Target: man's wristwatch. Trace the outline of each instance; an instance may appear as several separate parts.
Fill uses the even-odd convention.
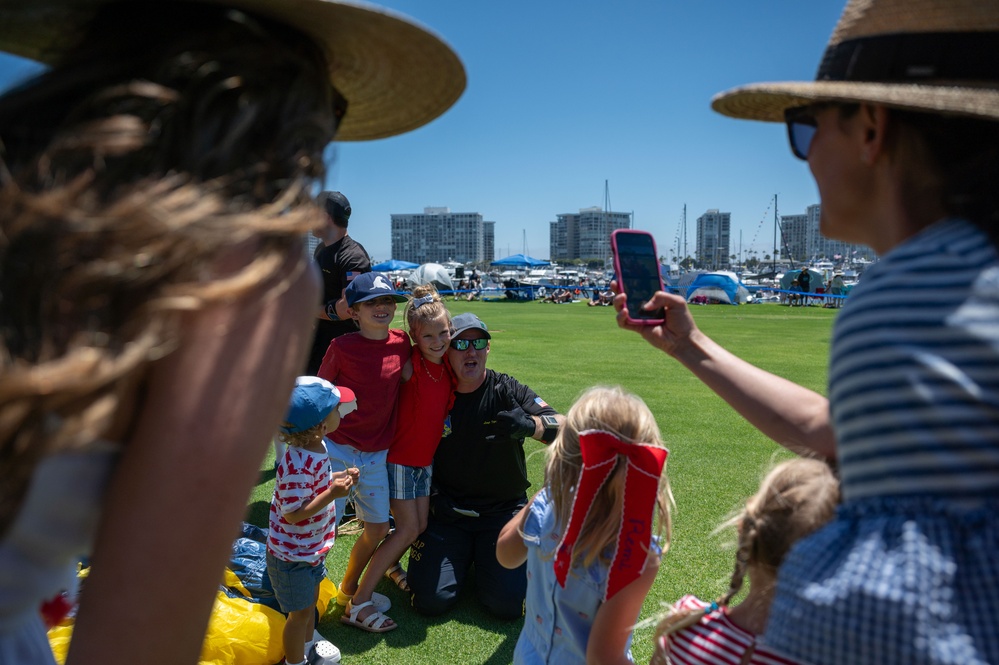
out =
[[[543,429],[541,440],[546,443],[551,443],[556,438],[559,428],[559,422],[554,416],[548,415],[542,415],[541,418]]]
[[[341,320],[336,311],[336,300],[327,303],[325,309],[327,317],[332,321],[336,321]]]

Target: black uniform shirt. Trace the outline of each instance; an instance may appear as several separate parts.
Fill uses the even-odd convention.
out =
[[[456,393],[453,407],[445,423],[444,435],[435,454],[432,479],[435,489],[445,494],[458,506],[477,510],[485,514],[524,502],[529,485],[524,450],[524,440],[499,437],[491,441],[484,439],[492,433],[490,424],[495,421],[496,414],[519,406],[530,415],[554,415],[558,413],[528,388],[507,375],[487,369],[484,384],[471,393]]]
[[[370,260],[363,246],[354,240],[348,235],[335,243],[317,248],[315,255],[315,259],[321,271],[324,286],[321,305],[338,300],[351,279],[358,274],[370,272]],[[317,323],[313,346],[306,372],[309,376],[316,374],[332,339],[348,332],[355,332],[357,328],[352,319],[340,321],[330,321],[319,319]]]

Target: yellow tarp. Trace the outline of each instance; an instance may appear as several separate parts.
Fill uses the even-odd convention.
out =
[[[283,658],[282,635],[285,619],[283,614],[261,604],[227,596],[224,592],[218,591],[200,656],[199,665],[258,665],[280,662]],[[47,631],[49,640],[57,661],[61,665],[65,662],[73,627],[71,620]],[[325,615],[332,599],[336,594],[336,586],[328,579],[322,579],[317,606],[320,618]],[[249,594],[232,571],[227,568],[224,584],[248,596]]]

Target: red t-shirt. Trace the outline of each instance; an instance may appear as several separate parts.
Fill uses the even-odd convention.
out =
[[[364,337],[358,332],[337,337],[329,345],[318,374],[322,378],[352,390],[356,397],[357,409],[342,420],[338,429],[328,435],[336,443],[352,446],[364,452],[375,452],[388,449],[396,428],[397,404],[403,368],[410,355],[410,343],[408,335],[402,330],[390,329],[385,340],[372,340]]]
[[[453,404],[456,382],[446,354],[442,364],[436,364],[425,361],[418,347],[413,345],[411,355],[413,366],[413,375],[400,389],[397,426],[387,458],[390,463],[416,467],[430,466],[443,432],[445,419]]]

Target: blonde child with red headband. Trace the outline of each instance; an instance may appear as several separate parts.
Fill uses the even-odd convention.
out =
[[[528,581],[524,626],[514,652],[514,663],[631,663],[630,642],[641,607],[658,571],[660,558],[669,542],[671,493],[664,469],[667,455],[654,416],[641,399],[619,387],[596,387],[586,390],[569,411],[564,425],[549,449],[543,489],[502,529],[497,544],[497,560],[508,569],[527,563]]]

